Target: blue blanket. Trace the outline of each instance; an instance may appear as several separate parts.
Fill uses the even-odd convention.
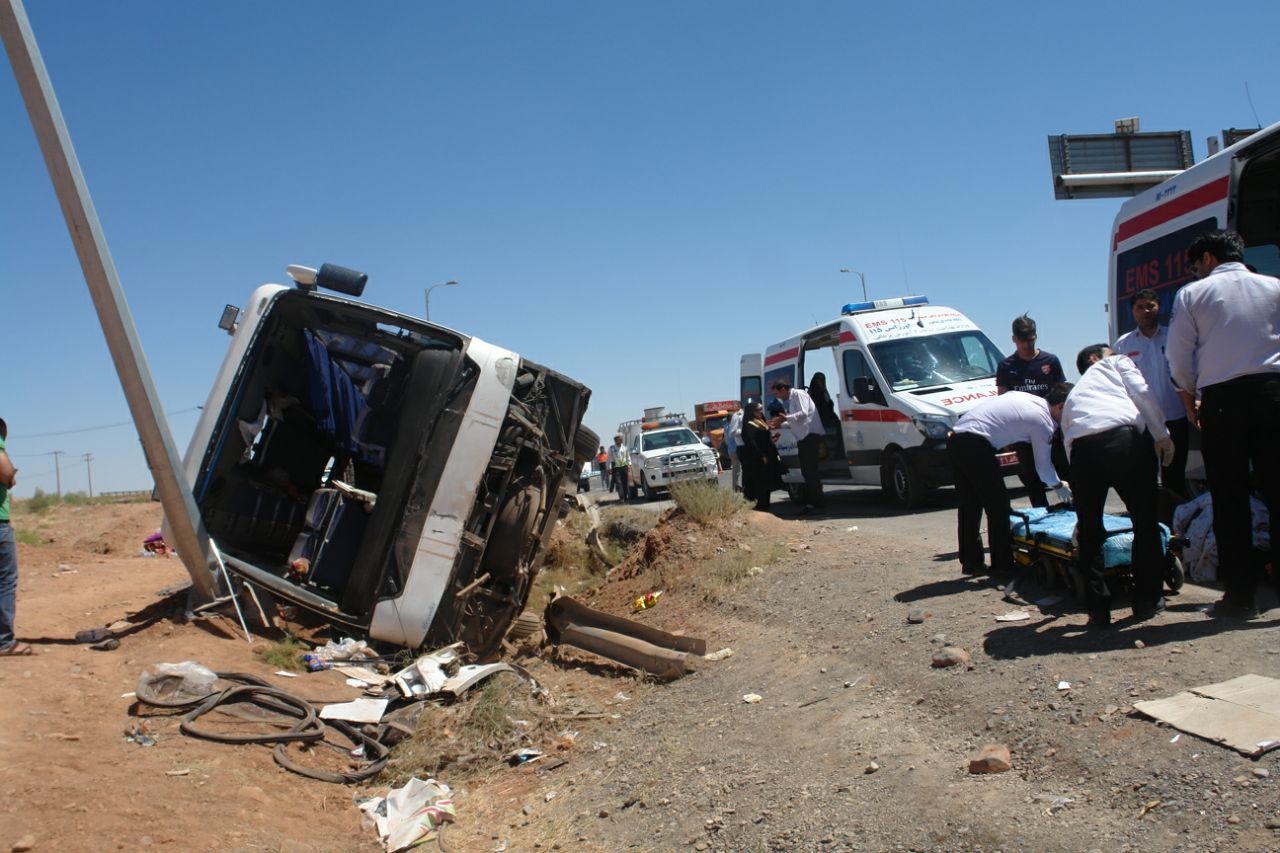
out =
[[[1049,511],[1044,508],[1031,508],[1010,514],[1010,531],[1014,537],[1025,540],[1033,540],[1040,534],[1049,543],[1065,550],[1070,549],[1077,520],[1075,511],[1067,509]],[[1130,565],[1133,542],[1133,532],[1122,532],[1107,536],[1102,544],[1104,568],[1116,568]],[[1105,531],[1129,531],[1132,522],[1126,517],[1104,514],[1103,523]],[[1159,524],[1162,554],[1167,550],[1170,532],[1165,525]]]

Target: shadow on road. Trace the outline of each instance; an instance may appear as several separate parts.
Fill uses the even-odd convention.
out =
[[[909,603],[931,598],[953,595],[971,591],[983,587],[996,587],[995,582],[985,577],[974,579],[962,577],[929,582],[905,591],[895,594],[894,600],[901,603]]]
[[[1053,654],[1129,650],[1134,649],[1134,642],[1139,639],[1148,647],[1164,644],[1184,643],[1232,631],[1265,629],[1280,626],[1280,619],[1244,621],[1220,620],[1205,616],[1202,620],[1161,623],[1158,616],[1154,622],[1134,623],[1131,617],[1117,620],[1108,630],[1088,631],[1080,624],[1055,624],[1060,617],[1053,616],[1039,623],[1021,623],[998,627],[989,633],[984,642],[984,651],[992,658],[1005,660]],[[1170,608],[1173,612],[1195,610],[1197,605],[1186,604]]]

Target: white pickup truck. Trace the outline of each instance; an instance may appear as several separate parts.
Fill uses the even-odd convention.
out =
[[[645,418],[622,422],[617,429],[629,451],[630,465],[628,471],[630,487],[646,499],[656,496],[660,491],[669,489],[673,482],[685,480],[705,480],[716,482],[719,471],[715,451],[706,445],[687,425],[683,414],[676,413],[668,414],[659,408],[646,410]]]

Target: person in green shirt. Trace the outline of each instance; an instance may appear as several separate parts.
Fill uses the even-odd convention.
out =
[[[17,642],[14,633],[17,577],[18,571],[15,539],[10,520],[10,504],[9,491],[16,483],[16,470],[13,466],[6,451],[7,424],[0,418],[0,656],[30,655],[33,651],[30,645]]]

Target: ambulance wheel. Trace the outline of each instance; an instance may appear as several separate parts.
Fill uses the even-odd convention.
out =
[[[1171,592],[1177,592],[1181,589],[1185,582],[1185,569],[1181,560],[1177,555],[1171,553],[1166,556],[1167,564],[1166,584]]]
[[[804,483],[796,483],[788,482],[784,484],[789,497],[792,502],[803,503],[805,498]]]
[[[899,451],[893,453],[882,467],[881,474],[882,489],[890,500],[906,509],[916,509],[923,503],[926,491],[923,481],[905,453]]]

